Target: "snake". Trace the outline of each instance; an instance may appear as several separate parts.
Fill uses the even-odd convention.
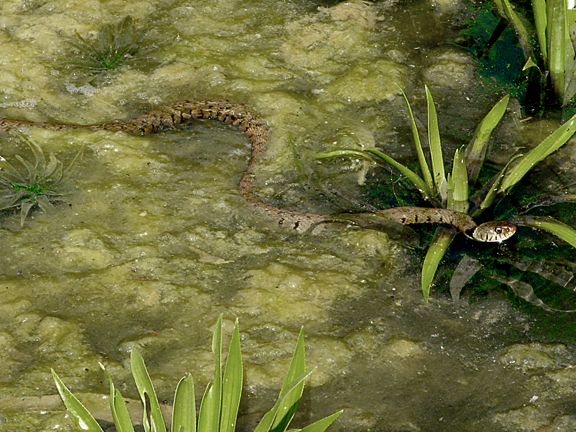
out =
[[[124,132],[135,135],[147,135],[159,131],[169,129],[190,119],[207,119],[220,121],[236,127],[242,131],[251,145],[251,153],[249,161],[242,175],[239,185],[241,195],[256,209],[266,214],[280,227],[288,228],[300,232],[305,232],[320,224],[335,220],[333,216],[286,209],[264,203],[257,193],[254,181],[255,175],[255,168],[265,157],[269,142],[269,130],[263,118],[245,104],[230,102],[226,100],[185,100],[161,106],[125,121],[93,125],[84,125],[49,123],[0,118],[0,132],[20,127],[37,127],[56,131],[77,129],[100,131]],[[374,212],[372,213],[405,225],[426,223],[447,224],[455,227],[467,237],[480,242],[501,242],[513,236],[516,231],[516,226],[506,221],[494,220],[478,225],[471,216],[465,213],[443,208],[432,208],[412,206],[400,206]]]

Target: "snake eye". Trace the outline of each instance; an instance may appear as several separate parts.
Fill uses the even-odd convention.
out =
[[[502,227],[497,227],[496,226],[495,231],[497,234],[501,234],[503,231]]]

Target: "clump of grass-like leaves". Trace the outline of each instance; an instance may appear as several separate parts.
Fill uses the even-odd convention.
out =
[[[33,161],[26,160],[21,155],[14,155],[22,167],[19,169],[0,155],[0,210],[20,210],[21,227],[23,226],[26,218],[31,210],[37,207],[45,211],[51,210],[55,202],[62,201],[63,197],[69,189],[70,185],[67,175],[75,160],[65,169],[63,163],[52,153],[46,158],[41,147],[31,140],[22,136],[32,151]]]
[[[215,365],[214,380],[206,387],[197,416],[193,378],[190,374],[181,379],[177,386],[174,398],[171,428],[172,432],[233,432],[236,426],[243,381],[243,370],[238,322],[236,321],[224,369],[222,363],[222,314],[216,323],[212,343]],[[293,417],[303,393],[305,379],[314,371],[305,369],[304,335],[301,331],[292,360],[278,399],[270,411],[266,413],[256,428],[254,432],[286,432]],[[143,425],[146,432],[166,432],[167,428],[160,409],[160,405],[142,357],[135,348],[131,350],[131,369],[143,407]],[[102,432],[101,427],[90,413],[62,382],[56,373],[52,371],[59,393],[70,415],[83,431]],[[110,406],[117,432],[133,432],[134,430],[126,405],[120,391],[115,388],[109,373],[108,376],[110,387]],[[293,429],[290,431],[324,432],[342,412],[338,412],[301,429]]]
[[[407,98],[403,92],[408,109],[415,146],[422,174],[421,176],[379,150],[372,149],[352,150],[340,150],[318,155],[318,159],[339,156],[359,156],[377,162],[391,165],[411,181],[421,194],[425,201],[436,206],[468,214],[475,218],[491,207],[494,202],[508,194],[511,190],[534,166],[564,145],[576,131],[576,114],[537,146],[525,155],[518,155],[512,158],[500,172],[485,186],[471,193],[485,158],[491,134],[505,113],[509,99],[508,95],[499,101],[479,124],[470,143],[455,152],[452,173],[446,176],[436,111],[431,92],[426,88],[428,115],[428,138],[432,170],[430,170],[420,139],[414,116]],[[421,284],[424,297],[427,301],[439,264],[458,232],[452,228],[438,227],[424,259]],[[518,216],[509,222],[550,232],[576,248],[576,230],[552,218],[532,216]],[[534,293],[524,291],[515,292],[515,294],[535,304],[541,305],[541,300],[532,298]],[[455,298],[465,284],[459,282],[452,291]]]
[[[110,24],[103,27],[94,40],[87,40],[76,32],[77,42],[69,42],[73,49],[75,57],[67,62],[69,68],[80,72],[80,75],[89,80],[105,74],[114,69],[126,64],[135,64],[145,59],[144,55],[151,47],[144,48],[142,43],[146,35],[145,29],[137,30],[135,21],[131,16],[127,16],[120,22],[114,25]]]

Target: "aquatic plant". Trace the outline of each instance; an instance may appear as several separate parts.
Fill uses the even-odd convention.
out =
[[[68,68],[81,71],[85,78],[93,79],[125,64],[134,64],[145,59],[144,54],[152,49],[152,45],[144,48],[142,43],[146,35],[145,29],[137,30],[135,21],[131,16],[127,16],[116,25],[108,24],[99,31],[95,40],[89,41],[76,32],[77,41],[68,43],[73,47],[74,57],[66,63]]]
[[[532,10],[516,9],[509,0],[494,0],[495,7],[501,18],[500,22],[494,26],[489,39],[481,50],[480,57],[482,57],[490,50],[505,36],[507,27],[513,27],[523,54],[523,68],[517,72],[516,80],[520,79],[520,74],[525,71],[528,75],[527,99],[541,99],[540,88],[553,100],[559,100],[563,108],[568,105],[576,93],[576,59],[575,55],[576,37],[576,9],[570,9],[566,0],[531,0]],[[510,57],[513,41],[507,40],[505,49],[497,50],[496,57],[508,57],[509,65],[499,65],[505,69],[510,69],[511,62],[515,63],[516,59]],[[475,18],[471,23],[471,28],[483,24]],[[480,17],[491,15],[480,7]],[[497,75],[503,72],[496,69],[493,65],[493,73]],[[465,30],[462,34],[470,34],[470,30]]]
[[[495,83],[506,92],[514,96],[521,104],[525,113],[530,114],[537,112],[541,109],[541,77],[534,67],[524,72],[523,67],[527,59],[518,43],[518,38],[513,28],[508,25],[508,21],[500,17],[498,13],[494,11],[495,7],[494,3],[466,1],[467,6],[470,16],[464,24],[464,28],[459,31],[455,43],[459,47],[469,52],[476,61],[478,74]]]
[[[177,386],[174,398],[171,427],[172,432],[231,432],[235,430],[242,389],[243,371],[238,320],[235,324],[224,369],[222,367],[222,314],[217,320],[212,342],[212,348],[215,364],[214,380],[206,387],[197,416],[193,378],[190,374],[181,379]],[[289,368],[278,398],[272,409],[265,414],[254,432],[282,432],[287,431],[302,396],[305,380],[314,370],[305,370],[305,358],[304,335],[301,330]],[[143,425],[146,432],[166,432],[167,428],[160,409],[160,405],[143,359],[137,350],[133,346],[130,360],[132,374],[143,405]],[[101,427],[90,413],[63,383],[56,373],[52,370],[58,391],[70,415],[83,431],[102,432]],[[114,386],[112,379],[107,373],[110,386],[110,406],[117,432],[133,432],[134,429],[122,395]],[[338,412],[301,429],[291,431],[324,432],[342,412]]]
[[[317,155],[319,159],[333,157],[349,156],[360,157],[392,166],[408,179],[418,190],[425,201],[439,207],[465,213],[477,218],[497,201],[507,195],[534,166],[565,144],[576,131],[576,115],[560,127],[537,146],[525,155],[518,155],[512,158],[501,171],[488,182],[486,187],[482,187],[473,193],[470,188],[475,185],[486,155],[491,134],[505,113],[508,104],[509,96],[502,98],[491,110],[479,124],[471,141],[466,148],[462,147],[455,152],[452,173],[446,177],[435,104],[428,88],[426,88],[428,115],[428,138],[432,171],[430,169],[422,147],[414,116],[406,95],[402,91],[408,108],[412,131],[422,175],[416,173],[379,150],[371,149],[353,150],[343,149]],[[424,297],[427,301],[439,264],[458,232],[441,226],[437,228],[433,239],[428,249],[423,262],[421,284]],[[576,230],[553,218],[540,216],[518,216],[509,221],[518,225],[544,230],[555,235],[576,248]],[[515,289],[518,285],[506,283],[514,290],[515,294],[535,304],[541,303],[531,291],[527,292],[524,285],[521,289]],[[452,291],[454,297],[475,272],[465,273],[468,277],[463,279],[461,271]]]
[[[26,217],[33,208],[38,207],[44,211],[52,210],[54,202],[61,201],[68,190],[70,185],[67,175],[80,153],[79,152],[68,167],[64,168],[63,163],[51,152],[47,160],[41,147],[27,137],[20,136],[29,146],[33,154],[34,162],[29,161],[18,155],[14,156],[24,168],[20,170],[0,155],[0,210],[20,209],[21,226],[24,225]]]
[[[576,63],[574,46],[576,10],[568,8],[568,2],[564,0],[532,0],[532,7],[535,29],[533,33],[508,0],[494,0],[500,15],[511,23],[516,32],[527,59],[524,69],[533,67],[538,68],[545,81],[549,73],[550,83],[555,93],[565,107],[576,93]],[[538,40],[538,53],[532,46],[532,39]]]

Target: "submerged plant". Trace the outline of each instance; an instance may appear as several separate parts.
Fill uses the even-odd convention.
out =
[[[174,398],[171,427],[172,432],[235,432],[243,380],[243,370],[238,321],[235,324],[224,369],[222,365],[222,314],[216,323],[212,343],[215,365],[214,380],[206,387],[197,416],[193,379],[190,374],[181,379],[177,386]],[[314,370],[305,370],[305,352],[303,331],[301,330],[288,372],[278,398],[272,409],[266,413],[256,428],[254,432],[284,432],[288,429],[302,396],[305,380]],[[166,432],[167,428],[160,409],[160,405],[142,357],[133,346],[131,353],[131,369],[143,407],[143,425],[146,432]],[[90,413],[63,383],[56,373],[52,370],[58,391],[70,415],[83,431],[102,432],[102,428]],[[110,388],[110,407],[117,432],[133,432],[134,430],[125,402],[119,390],[115,389],[112,379],[108,373]],[[340,411],[301,429],[291,429],[291,431],[316,432],[324,432],[341,413]]]
[[[491,133],[503,117],[510,97],[506,96],[495,105],[478,126],[472,139],[466,148],[460,148],[455,152],[452,173],[446,176],[443,158],[436,110],[431,93],[426,87],[428,114],[428,137],[432,170],[430,169],[421,144],[414,116],[407,98],[403,92],[408,109],[414,139],[422,176],[380,151],[372,149],[354,150],[340,150],[318,155],[318,159],[339,156],[358,156],[381,163],[391,165],[407,178],[418,190],[426,202],[458,212],[466,213],[475,218],[492,207],[495,202],[509,194],[511,190],[528,172],[534,166],[565,144],[576,131],[576,115],[560,127],[526,155],[518,155],[512,158],[501,171],[485,185],[472,193],[471,189],[476,183],[485,158]],[[458,232],[453,228],[438,227],[424,259],[421,284],[424,297],[427,301],[439,264]],[[509,221],[518,225],[541,229],[550,232],[576,248],[576,230],[552,218],[543,216],[518,216]],[[514,293],[536,305],[539,302],[531,300],[534,293],[519,290]],[[461,289],[475,272],[471,272],[465,279],[459,278],[452,293]],[[515,285],[505,282],[514,289]]]
[[[70,185],[67,175],[80,152],[68,167],[64,168],[63,163],[51,152],[47,160],[41,147],[30,139],[21,136],[29,146],[33,154],[34,162],[29,161],[18,155],[14,156],[21,164],[23,169],[18,169],[4,158],[0,156],[0,211],[20,208],[21,226],[23,226],[27,216],[33,208],[38,207],[44,211],[52,209],[54,203],[62,200]]]
[[[576,93],[576,63],[574,45],[574,36],[576,11],[569,8],[568,1],[564,0],[532,0],[532,10],[534,18],[535,32],[531,31],[519,14],[515,10],[508,0],[494,0],[500,15],[511,23],[517,34],[527,60],[524,70],[531,67],[538,68],[544,81],[549,80],[553,90],[563,106],[567,105]],[[538,42],[538,50],[533,49],[532,42],[535,38]]]
[[[478,15],[470,23],[470,28],[463,31],[462,35],[477,35],[482,30],[490,33],[490,39],[479,36],[487,41],[478,53],[481,64],[486,62],[486,55],[490,50],[493,58],[489,60],[493,66],[485,71],[492,76],[501,76],[516,71],[512,80],[505,80],[509,86],[517,87],[522,75],[526,76],[526,87],[521,93],[526,92],[526,104],[528,109],[539,108],[542,102],[559,101],[565,111],[571,111],[566,109],[576,94],[576,59],[575,55],[576,37],[576,9],[570,6],[568,0],[531,0],[531,10],[519,5],[515,8],[510,0],[494,0],[493,4],[501,20],[496,24],[484,21],[493,19],[491,10],[487,11],[485,6],[480,7]],[[512,28],[517,37],[513,40],[509,36],[508,28]],[[519,57],[514,53],[516,44],[520,47],[522,52]],[[499,49],[497,42],[503,44]]]
[[[135,63],[143,59],[143,54],[152,48],[143,49],[142,43],[146,35],[145,29],[136,30],[135,20],[131,16],[127,16],[122,21],[115,25],[110,24],[103,27],[99,32],[95,40],[89,41],[76,32],[77,42],[70,42],[77,57],[67,62],[68,68],[80,70],[85,77],[92,78],[106,73],[127,63]]]

